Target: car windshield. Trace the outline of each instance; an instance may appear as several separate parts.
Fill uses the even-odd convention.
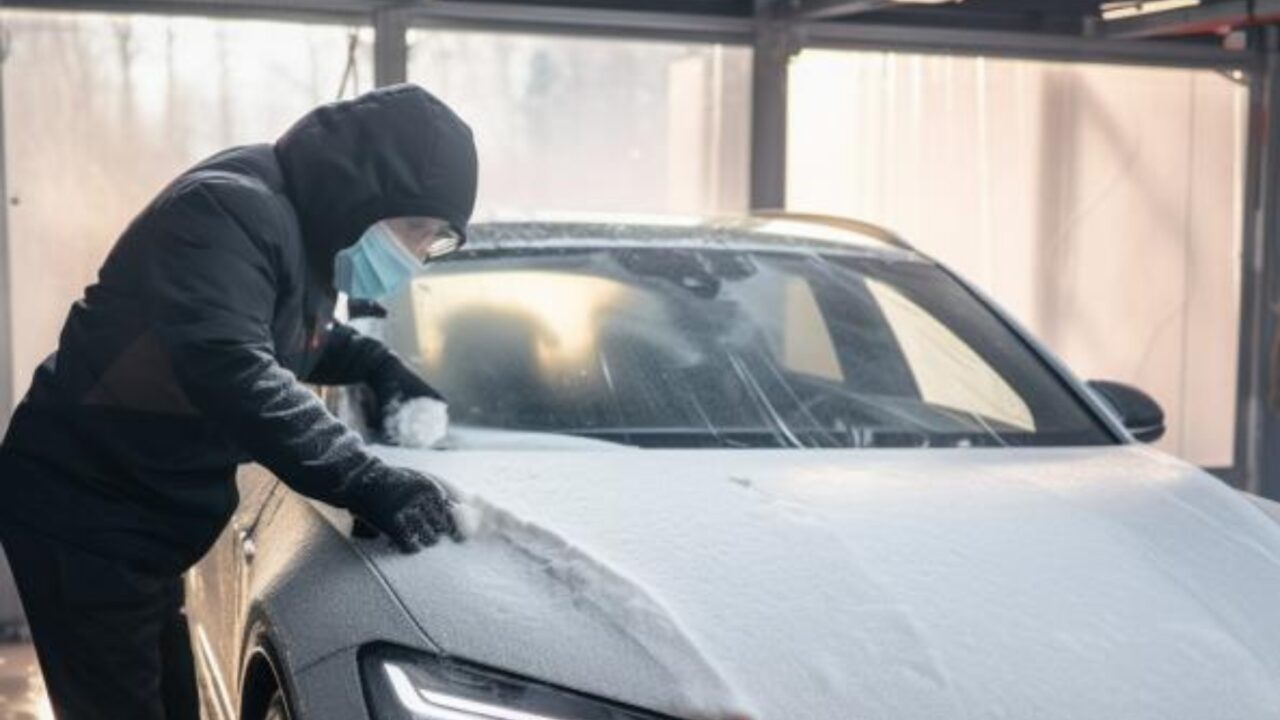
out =
[[[1027,345],[966,289],[938,267],[910,253],[813,246],[683,242],[599,243],[541,243],[465,250],[430,266],[406,291],[387,303],[386,341],[448,399],[452,424],[470,427],[573,435],[645,447],[865,448],[1081,445],[1112,444],[1116,439]]]

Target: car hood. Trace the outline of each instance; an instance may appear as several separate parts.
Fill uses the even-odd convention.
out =
[[[372,550],[374,564],[423,630],[443,653],[685,718],[823,719],[1062,718],[1274,718],[1280,716],[1280,525],[1236,492],[1200,471],[1143,447],[897,451],[379,451],[386,460],[437,474],[460,496],[472,539],[408,556]]]

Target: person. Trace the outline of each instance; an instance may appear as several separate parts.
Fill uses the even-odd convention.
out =
[[[55,714],[60,720],[198,718],[191,653],[182,612],[181,574],[206,553],[239,502],[234,477],[238,463],[257,461],[301,494],[348,510],[407,552],[457,534],[446,492],[434,479],[381,462],[304,384],[368,384],[382,408],[435,392],[382,344],[332,320],[338,288],[366,298],[401,288],[419,265],[462,244],[475,201],[478,163],[471,130],[448,106],[418,86],[398,85],[311,110],[275,143],[229,148],[174,179],[124,230],[85,296],[71,307],[56,352],[39,367],[0,447],[0,540],[9,558]]]

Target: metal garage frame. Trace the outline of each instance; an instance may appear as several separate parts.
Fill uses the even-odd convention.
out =
[[[1250,119],[1246,176],[1245,235],[1242,242],[1241,277],[1240,357],[1237,398],[1236,466],[1227,479],[1241,488],[1280,500],[1280,347],[1277,347],[1277,321],[1280,317],[1280,253],[1275,252],[1280,239],[1280,122],[1274,121],[1280,117],[1280,33],[1272,26],[1259,33],[1261,66],[1250,74]]]
[[[1061,61],[1205,68],[1244,72],[1251,91],[1244,221],[1235,464],[1212,470],[1236,486],[1280,498],[1280,337],[1276,331],[1280,307],[1280,256],[1270,250],[1280,238],[1280,123],[1267,120],[1280,117],[1280,34],[1274,26],[1250,30],[1249,50],[1229,50],[1213,45],[1177,41],[1127,39],[1162,34],[1163,23],[1194,24],[1222,16],[1222,4],[1108,28],[1087,22],[1079,35],[874,23],[849,23],[830,18],[889,7],[887,0],[752,0],[755,17],[557,6],[538,2],[480,2],[468,0],[8,0],[7,8],[190,15],[373,26],[376,83],[384,85],[405,80],[407,71],[407,30],[414,26],[734,44],[754,47],[750,180],[750,197],[753,207],[774,208],[785,206],[787,65],[791,56],[803,48],[864,49]],[[3,209],[0,205],[0,338],[9,337],[13,303],[7,283],[8,242]],[[0,411],[11,409],[12,367],[7,353],[0,355]],[[0,143],[0,188],[3,192],[3,147]]]

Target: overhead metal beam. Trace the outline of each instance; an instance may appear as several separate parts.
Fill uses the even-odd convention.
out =
[[[791,19],[787,3],[773,3],[773,22],[792,34],[795,43],[810,43],[823,47],[867,48],[924,52],[1041,57],[1078,61],[1094,61],[1088,56],[1097,54],[1097,62],[1134,62],[1142,64],[1242,67],[1257,63],[1255,57],[1247,53],[1168,43],[1119,43],[1104,39],[1030,33],[896,25],[859,25]],[[472,28],[572,34],[594,34],[700,40],[747,44],[754,43],[755,22],[742,18],[617,10],[598,10],[545,6],[534,3],[480,3],[463,0],[430,0],[406,6],[412,20],[430,20],[432,27]],[[904,3],[885,2],[903,8]]]
[[[782,6],[782,14],[787,17],[818,20],[842,18],[894,7],[901,7],[901,3],[894,0],[792,0]]]
[[[1219,34],[1232,29],[1280,21],[1280,0],[1228,0],[1197,6],[1138,15],[1099,23],[1101,30],[1106,37],[1135,39],[1140,38],[1185,36]]]
[[[61,0],[0,0],[0,7],[21,9],[110,12],[210,17],[369,25],[378,11],[386,8],[403,13],[407,23],[429,23],[432,27],[574,35],[589,35],[750,44],[755,26],[751,18],[679,13],[561,7],[528,2],[472,2],[468,0]]]
[[[327,24],[368,24],[375,9],[386,0],[276,0],[268,3],[258,0],[0,0],[0,8],[57,11],[81,11],[180,16],[192,16],[237,19],[254,19]]]
[[[1251,70],[1261,65],[1260,55],[1252,52],[1229,50],[1214,46],[1150,40],[1146,41],[1052,35],[1030,33],[858,23],[801,22],[793,25],[791,30],[800,46],[834,49],[867,49],[888,51],[1037,59],[1076,62]]]
[[[407,3],[384,0],[87,0],[1,0],[6,7],[199,15],[355,24],[371,24],[375,11],[390,5],[403,12],[408,23],[428,23],[433,27],[575,35],[592,35],[748,45],[756,41],[756,21],[749,18],[673,13],[557,7],[530,2],[475,2],[468,0],[415,0]],[[1199,45],[1019,32],[860,23],[843,23],[781,18],[785,2],[762,2],[762,17],[771,17],[789,34],[791,46],[1016,57],[1102,63],[1123,63],[1199,67],[1248,68],[1258,65],[1257,55]],[[1280,4],[1280,0],[1253,0],[1258,7],[1268,9]]]
[[[427,22],[434,28],[481,29],[488,31],[507,31],[573,35],[591,35],[694,42],[716,42],[730,44],[749,44],[753,42],[755,23],[749,18],[658,12],[569,8],[527,3],[472,2],[465,0],[421,0],[402,7],[411,22]]]

